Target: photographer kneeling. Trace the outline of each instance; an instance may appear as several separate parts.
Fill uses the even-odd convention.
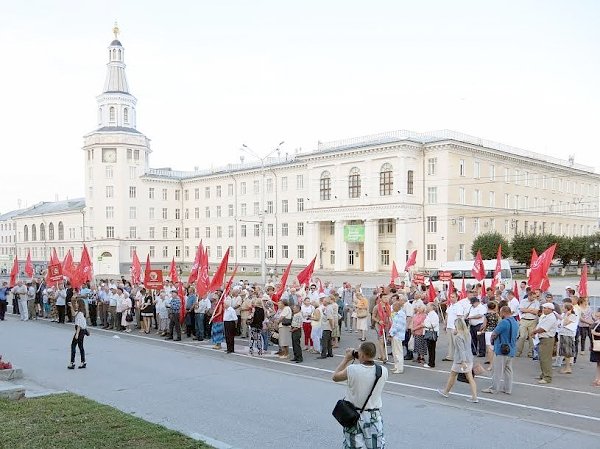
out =
[[[332,377],[335,382],[347,381],[347,390],[345,396],[345,400],[352,404],[359,415],[355,424],[343,428],[344,438],[344,448],[354,448],[381,449],[385,447],[385,441],[383,431],[383,424],[380,409],[382,405],[382,399],[381,395],[389,373],[385,367],[375,364],[376,348],[375,344],[371,342],[363,342],[358,350],[350,349],[346,350],[344,359],[336,369]],[[353,364],[354,360],[358,360],[360,364]]]

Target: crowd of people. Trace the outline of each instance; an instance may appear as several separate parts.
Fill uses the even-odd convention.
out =
[[[357,340],[364,342],[371,327],[378,333],[377,359],[385,364],[391,354],[392,374],[403,374],[405,361],[412,361],[426,368],[435,368],[437,360],[436,348],[441,329],[448,333],[448,349],[442,360],[451,361],[458,372],[463,371],[462,363],[482,370],[512,372],[510,360],[497,369],[498,343],[495,332],[508,317],[515,321],[503,343],[510,346],[510,358],[527,356],[540,362],[540,384],[552,383],[552,367],[562,367],[560,374],[572,374],[572,365],[588,351],[598,370],[593,385],[600,386],[600,353],[593,350],[593,341],[600,336],[600,311],[593,311],[586,298],[578,298],[573,289],[568,288],[562,301],[556,300],[551,293],[529,288],[524,281],[517,291],[500,284],[494,289],[467,285],[465,294],[443,288],[433,299],[425,287],[416,285],[380,286],[367,296],[361,287],[346,282],[338,289],[328,282],[318,288],[316,283],[305,286],[292,285],[277,299],[273,283],[264,286],[244,280],[234,284],[226,294],[221,289],[198,298],[193,286],[178,286],[166,280],[161,290],[150,291],[123,278],[119,280],[106,279],[74,290],[68,283],[50,286],[42,280],[20,281],[10,290],[5,282],[0,291],[0,319],[4,318],[6,302],[12,296],[13,312],[24,321],[42,317],[58,323],[74,322],[73,305],[78,299],[82,299],[87,325],[129,333],[135,328],[147,334],[153,332],[165,338],[180,341],[183,334],[198,341],[211,340],[215,349],[224,348],[229,354],[235,351],[235,336],[248,340],[249,355],[261,356],[274,345],[278,357],[301,363],[308,354],[314,354],[318,360],[333,357],[333,349],[339,347],[342,334],[354,334]],[[511,378],[506,378],[503,392],[510,393]],[[473,357],[481,357],[481,364],[474,361]]]

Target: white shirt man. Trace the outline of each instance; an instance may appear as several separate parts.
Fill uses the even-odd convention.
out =
[[[22,281],[18,281],[17,285],[13,287],[11,291],[12,291],[13,295],[18,295],[18,305],[20,317],[21,321],[25,321],[29,319],[27,304],[27,292],[28,292],[27,288]]]
[[[520,305],[519,300],[515,297],[513,292],[508,290],[506,298],[508,301],[508,306],[510,307],[511,311],[511,315],[515,318],[519,316],[519,311]]]

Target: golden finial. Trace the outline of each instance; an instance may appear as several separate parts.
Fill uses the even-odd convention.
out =
[[[120,32],[117,21],[115,21],[114,26],[112,31],[113,31],[116,40],[117,38],[118,40],[118,35]]]

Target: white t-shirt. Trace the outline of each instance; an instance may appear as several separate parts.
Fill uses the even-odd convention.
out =
[[[487,307],[483,304],[479,304],[479,305],[470,309],[468,317],[469,317],[469,324],[475,326],[473,325],[478,325],[483,323],[484,319],[484,317],[483,317],[487,311]],[[474,317],[475,316],[481,316],[480,318],[476,318],[476,319],[470,317]]]
[[[79,326],[80,329],[86,329],[87,327],[87,322],[85,317],[83,313],[81,312],[77,312],[74,318],[74,324],[75,326]]]
[[[448,307],[446,311],[447,313],[447,318],[446,329],[453,330],[455,329],[455,322],[458,316],[457,313],[458,309],[462,310],[461,306],[457,303],[453,303]]]
[[[366,400],[375,380],[375,365],[353,364],[347,367],[348,381],[345,398],[357,407],[361,408]],[[382,404],[382,399],[381,397],[384,385],[388,377],[388,372],[386,368],[382,366],[382,376],[378,381],[368,402],[365,409],[372,409],[381,408]]]
[[[510,307],[512,315],[513,316],[515,317],[519,315],[519,311],[520,305],[519,300],[515,297],[513,297],[509,303],[508,306]]]
[[[456,303],[457,307],[456,314],[465,318],[469,312],[471,305],[470,301],[468,298],[464,298],[462,299]]]
[[[414,315],[414,305],[407,301],[402,308],[405,313],[407,318],[415,316]]]

